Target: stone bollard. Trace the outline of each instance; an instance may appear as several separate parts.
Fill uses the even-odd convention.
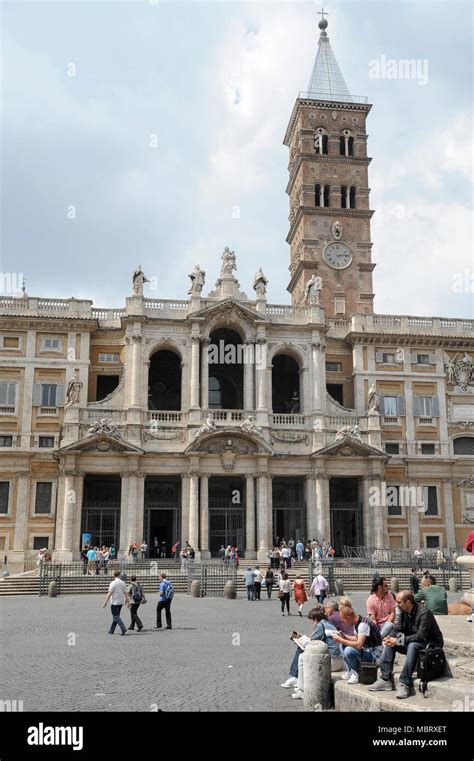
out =
[[[449,580],[449,591],[455,593],[459,591],[459,585],[458,581],[455,577],[451,577]]]
[[[48,597],[57,597],[58,595],[58,585],[56,580],[52,580],[49,584],[48,589]]]
[[[191,596],[193,597],[200,598],[201,596],[201,588],[200,581],[194,579],[191,583]]]
[[[344,592],[343,585],[341,581],[335,580],[334,583],[334,592],[336,596],[340,596],[344,595]]]
[[[225,583],[224,588],[224,598],[227,599],[236,599],[236,586],[234,582],[229,580]]]
[[[321,641],[310,641],[305,648],[303,658],[304,680],[304,710],[312,712],[326,710],[331,708],[331,660],[327,645]]]
[[[390,590],[395,593],[399,593],[399,582],[397,577],[392,577],[390,581]]]

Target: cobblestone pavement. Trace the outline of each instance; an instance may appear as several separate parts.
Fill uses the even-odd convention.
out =
[[[146,629],[141,632],[128,632],[123,638],[118,628],[113,636],[107,633],[111,620],[110,607],[102,609],[103,595],[5,598],[0,600],[0,700],[23,700],[24,711],[148,711],[152,710],[195,711],[302,711],[304,701],[291,699],[291,690],[284,690],[279,685],[287,678],[294,647],[288,638],[293,628],[310,635],[311,625],[307,618],[300,618],[293,602],[291,617],[281,617],[279,602],[274,596],[269,602],[262,590],[262,601],[249,602],[245,599],[227,600],[216,598],[197,599],[177,594],[172,603],[173,630],[154,630],[157,594],[148,594],[149,602],[138,611]],[[364,613],[366,593],[353,593],[352,598],[356,607]],[[123,607],[123,620],[129,626],[130,612]]]

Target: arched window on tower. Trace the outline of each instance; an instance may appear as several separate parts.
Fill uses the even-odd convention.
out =
[[[326,131],[323,127],[318,127],[314,134],[314,146],[316,154],[321,155],[328,155],[328,136]]]
[[[348,190],[347,186],[341,186],[341,208],[348,208],[349,206]]]
[[[330,185],[315,184],[315,207],[323,207],[327,208],[330,204]]]
[[[353,156],[354,144],[354,139],[352,135],[350,130],[344,129],[340,137],[340,156]]]
[[[353,209],[357,208],[356,207],[356,189],[355,185],[350,187],[349,198],[349,207]]]

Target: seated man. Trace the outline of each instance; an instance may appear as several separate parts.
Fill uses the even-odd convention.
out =
[[[359,615],[351,608],[344,606],[339,611],[341,619],[345,626],[354,626],[354,636],[341,633],[333,637],[333,640],[343,646],[343,659],[347,671],[341,676],[350,684],[355,684],[359,682],[359,671],[361,662],[378,662],[382,652],[382,640],[379,629],[374,622]]]
[[[435,577],[431,575],[423,576],[422,583],[422,588],[415,596],[415,602],[418,603],[423,601],[428,609],[435,615],[448,615],[447,593],[443,587],[437,585]]]
[[[368,688],[372,691],[389,691],[393,689],[391,676],[396,652],[406,653],[406,660],[400,676],[396,697],[401,699],[408,698],[413,689],[413,675],[417,662],[419,651],[424,649],[429,645],[437,647],[443,647],[443,637],[438,625],[432,613],[426,606],[416,603],[413,593],[407,589],[397,593],[397,604],[402,612],[397,636],[388,636],[383,640],[384,647],[380,665],[381,677]]]
[[[313,631],[310,640],[322,640],[327,644],[331,660],[331,671],[341,671],[343,667],[342,654],[342,648],[334,642],[334,636],[337,632],[336,628],[328,621],[322,604],[317,604],[308,612],[308,619],[312,621]],[[295,691],[292,696],[294,698],[302,698],[304,686],[303,663],[303,657],[304,651],[298,645],[290,667],[290,675],[286,682],[280,686],[287,688],[294,687]]]
[[[371,594],[368,598],[366,604],[368,617],[379,627],[382,638],[393,633],[396,609],[396,604],[394,599],[388,589],[388,584],[385,577],[375,576],[371,590]]]

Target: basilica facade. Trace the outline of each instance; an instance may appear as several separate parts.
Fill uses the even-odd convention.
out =
[[[125,551],[132,542],[189,542],[203,560],[216,555],[221,545],[236,544],[245,557],[264,561],[275,537],[330,540],[340,555],[345,546],[381,548],[458,547],[474,523],[474,323],[464,319],[374,313],[373,272],[366,122],[371,105],[349,92],[332,53],[323,18],[317,55],[308,90],[297,97],[283,142],[289,149],[289,228],[291,305],[270,304],[267,278],[260,268],[251,284],[238,283],[236,254],[227,247],[216,260],[217,283],[209,291],[205,272],[196,265],[185,301],[147,298],[146,276],[139,265],[133,274],[130,295],[116,309],[100,309],[87,300],[22,296],[0,297],[0,551],[12,571],[20,571],[39,548],[48,547],[58,561],[78,559],[83,538]]]

